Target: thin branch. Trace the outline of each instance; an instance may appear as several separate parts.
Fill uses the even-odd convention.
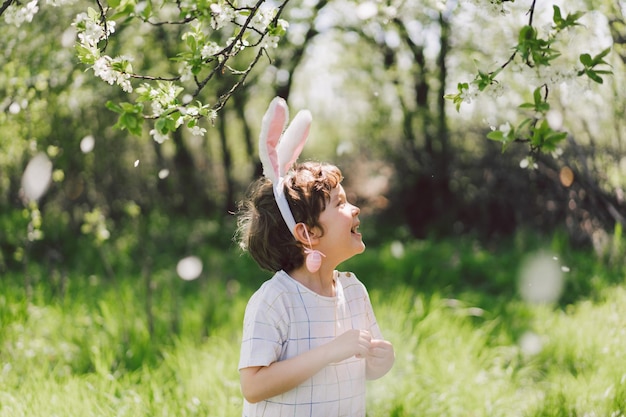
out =
[[[103,25],[104,29],[105,43],[101,50],[103,52],[105,51],[108,45],[108,26],[107,22],[105,9],[100,0],[95,0],[98,5],[100,11],[101,21]]]
[[[197,19],[196,15],[192,15],[190,16],[185,18],[185,19],[178,21],[161,21],[153,22],[148,19],[146,19],[141,16],[139,16],[143,22],[147,23],[153,26],[175,25],[183,25],[188,23]]]
[[[214,111],[219,112],[225,105],[228,100],[232,95],[238,87],[242,85],[251,71],[265,51],[265,48],[260,48],[260,49],[254,59],[250,64],[243,74],[241,78],[235,83],[227,93],[220,96],[216,104],[213,108]]]
[[[530,8],[528,12],[529,14],[529,20],[528,25],[531,26],[533,25],[533,21],[535,8],[536,4],[536,0],[533,0],[533,1]]]
[[[0,7],[0,15],[1,15],[7,10],[10,5],[17,2],[17,0],[6,0]]]
[[[145,75],[134,74],[132,73],[122,72],[122,73],[131,77],[131,78],[144,80],[153,81],[176,81],[180,80],[181,76],[171,77],[161,77]]]
[[[265,0],[260,0],[251,10],[251,12],[235,37],[229,45],[228,45],[218,54],[224,57],[223,58],[204,79],[197,83],[197,90],[191,95],[195,98],[206,85],[216,74],[224,72],[228,60],[230,59],[232,50],[241,40],[250,23]],[[274,25],[278,20],[279,16],[289,0],[286,0],[278,7],[278,11],[274,19]],[[255,64],[259,60],[264,48],[261,49],[252,63]],[[262,34],[260,42],[268,33],[267,28],[266,31]],[[246,71],[245,69],[246,75],[251,69],[250,65]],[[240,81],[234,85],[236,86],[240,85]],[[226,94],[229,97],[232,93],[230,92]],[[218,107],[221,109],[225,103]]]
[[[528,26],[532,26],[533,24],[534,13],[536,5],[536,0],[533,0],[533,1],[528,11],[529,17]],[[509,65],[515,58],[518,52],[516,49],[512,54],[507,61],[500,66],[500,69],[503,69]],[[493,75],[493,72],[489,73]]]

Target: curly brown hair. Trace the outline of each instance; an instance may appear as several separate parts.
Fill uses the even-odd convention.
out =
[[[252,184],[245,199],[239,204],[236,239],[243,250],[247,250],[261,268],[274,272],[282,269],[288,272],[301,266],[305,260],[301,243],[297,241],[289,230],[281,215],[274,197],[272,182],[263,176]],[[340,169],[331,164],[316,162],[305,162],[294,166],[284,181],[285,195],[296,223],[302,222],[310,228],[317,227],[324,232],[319,222],[319,216],[330,200],[330,192],[339,185],[343,179]]]

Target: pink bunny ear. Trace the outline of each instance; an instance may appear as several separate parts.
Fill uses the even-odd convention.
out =
[[[275,97],[270,104],[262,120],[261,132],[259,138],[259,157],[262,163],[264,175],[269,178],[275,183],[280,176],[280,167],[277,149],[280,139],[288,120],[288,109],[285,100],[279,97]]]
[[[307,140],[312,120],[312,114],[307,110],[300,111],[289,125],[280,142],[277,151],[279,164],[279,176],[284,176],[295,162],[300,154]]]

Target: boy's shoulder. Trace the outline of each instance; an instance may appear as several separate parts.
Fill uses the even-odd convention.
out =
[[[291,283],[288,275],[283,271],[277,271],[271,278],[262,283],[260,287],[257,289],[256,293],[271,293],[275,292],[279,293],[287,290]]]
[[[357,277],[353,272],[347,271],[337,271],[337,279],[343,282],[361,283]]]
[[[365,285],[360,281],[354,273],[350,272],[337,272],[337,280],[340,284],[344,291],[348,291],[367,292]]]

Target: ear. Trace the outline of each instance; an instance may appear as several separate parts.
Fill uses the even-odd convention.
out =
[[[302,151],[307,140],[312,120],[312,116],[309,110],[301,110],[294,118],[285,132],[278,146],[277,152],[280,165],[279,170],[279,175],[284,176],[295,162]]]
[[[279,97],[275,97],[271,102],[262,120],[262,125],[259,140],[259,157],[262,163],[264,175],[269,178],[274,182],[280,177],[280,167],[277,149],[280,139],[288,119],[288,109],[285,100]]]
[[[319,243],[319,234],[315,228],[309,228],[305,223],[299,222],[301,223],[297,223],[294,229],[294,235],[297,240],[306,248],[311,248]]]

